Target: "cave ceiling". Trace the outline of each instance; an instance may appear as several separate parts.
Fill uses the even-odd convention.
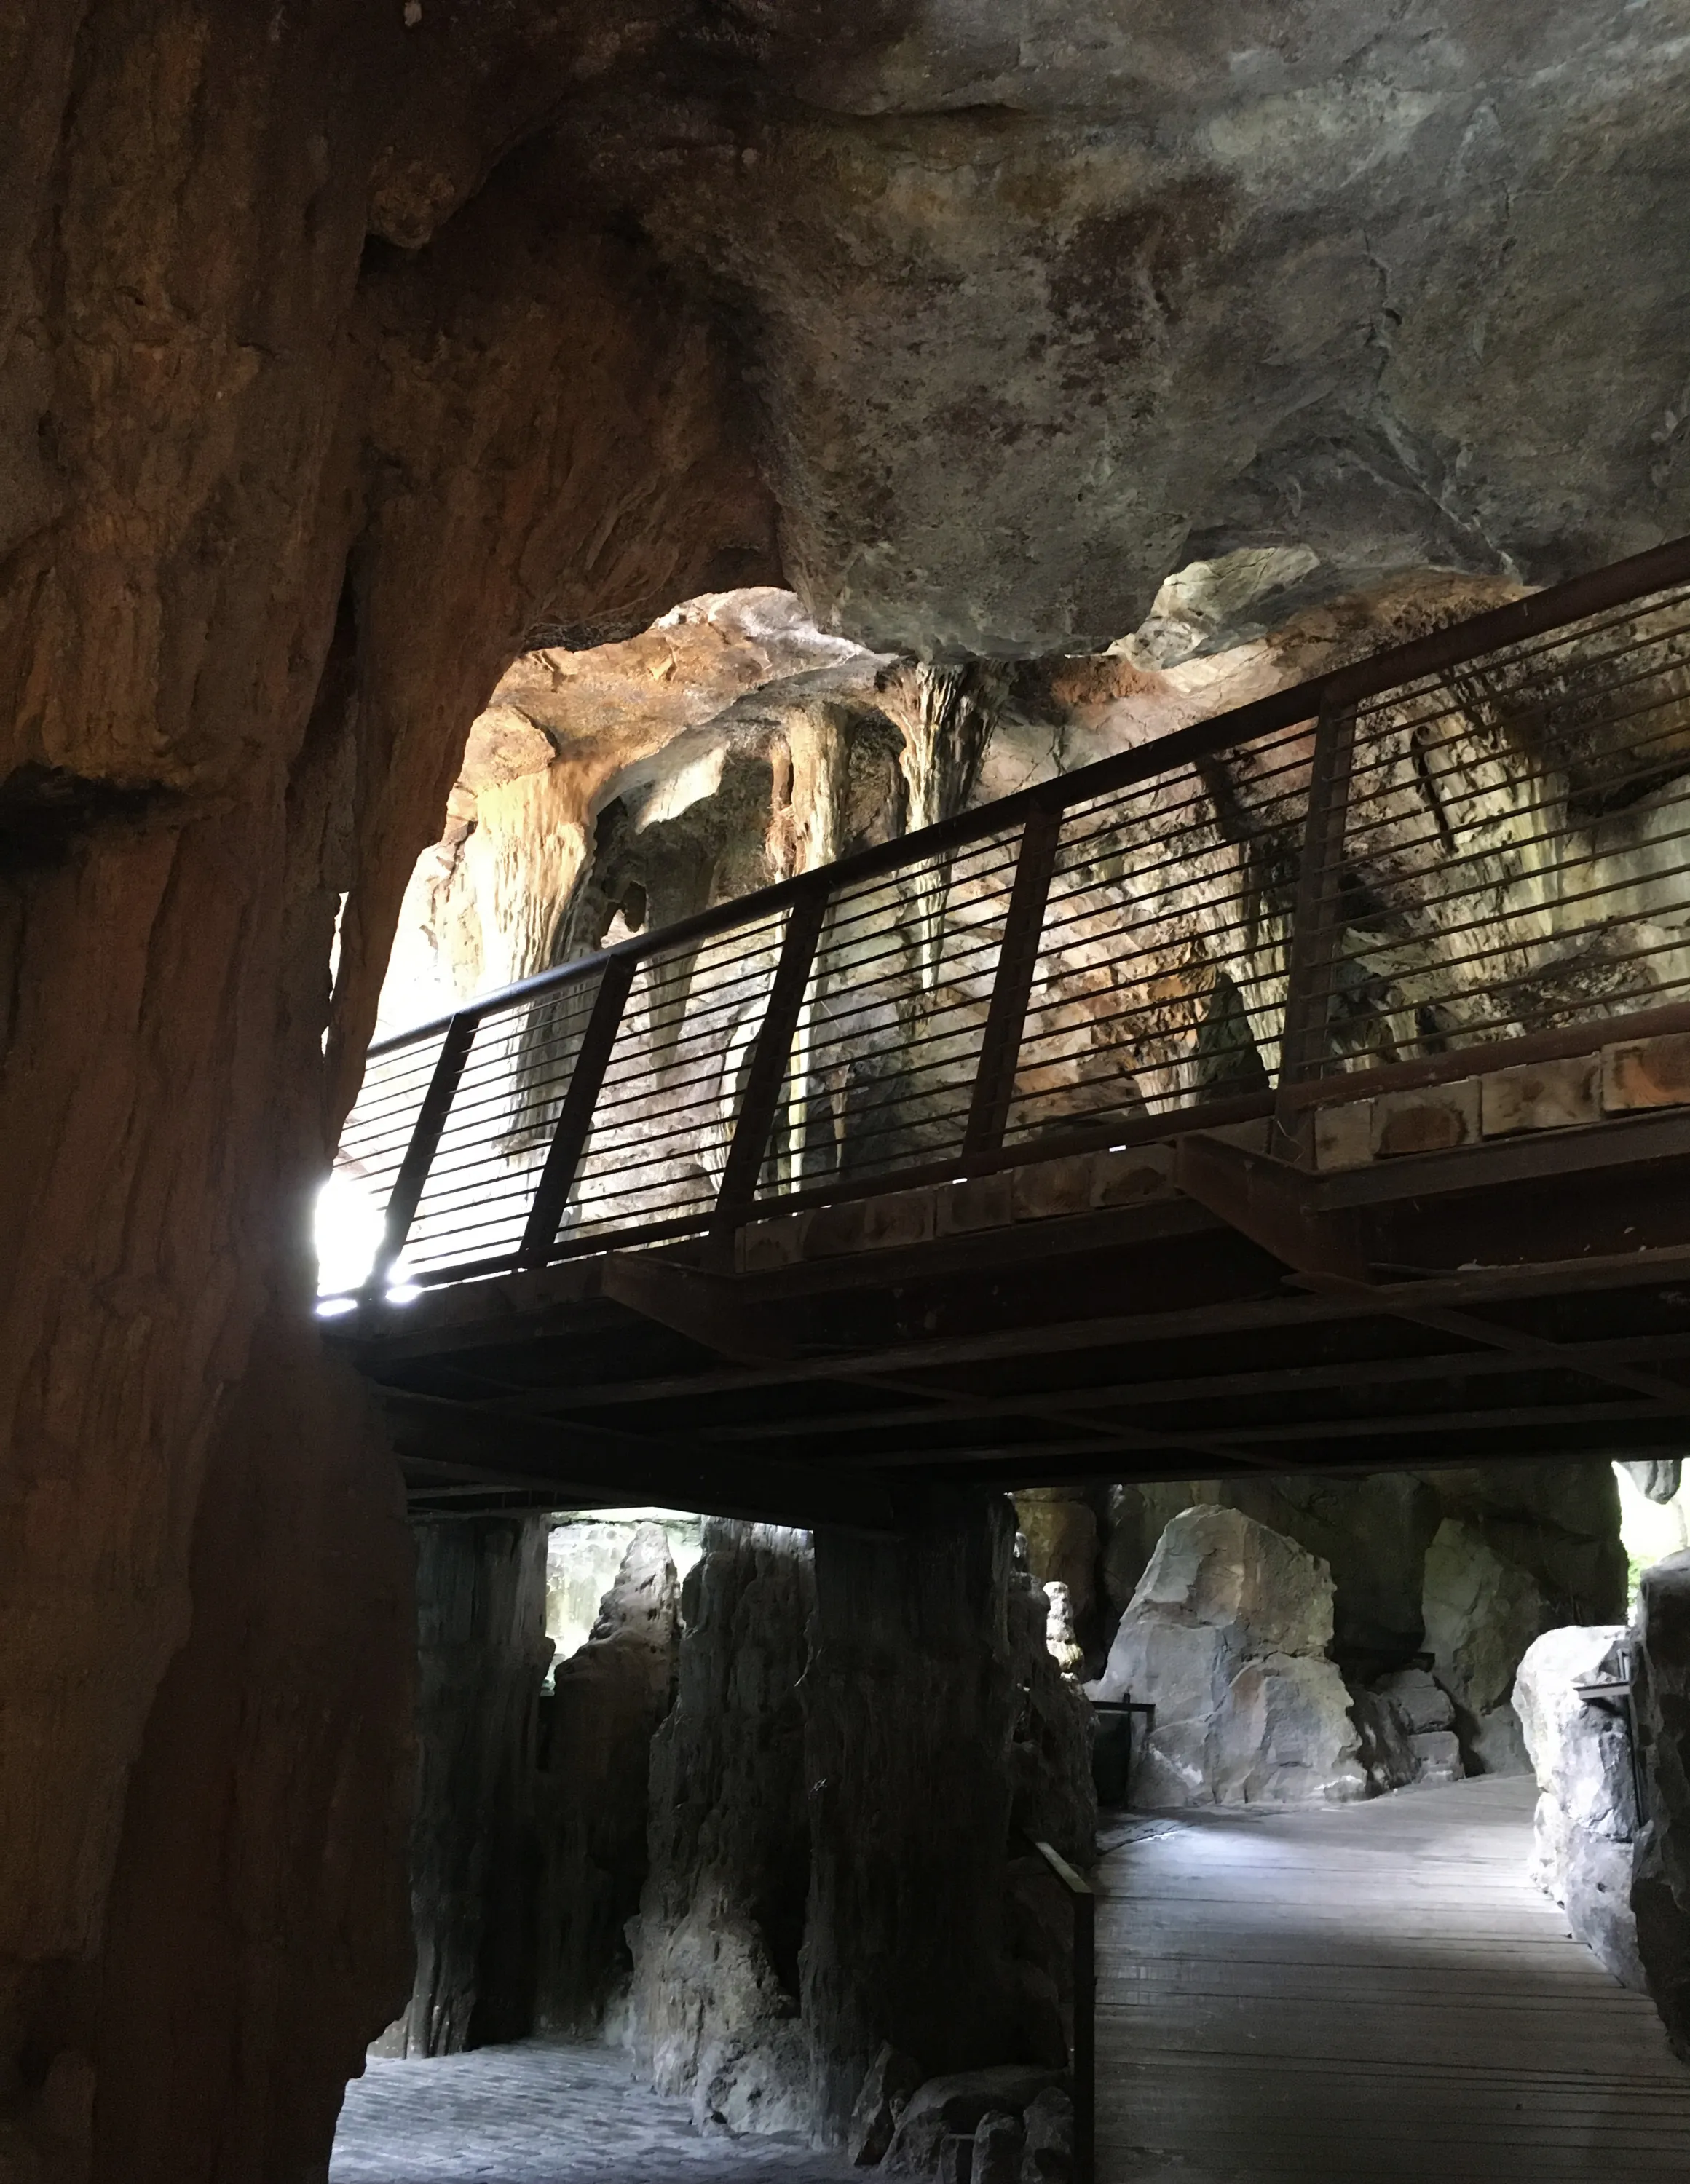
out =
[[[1094,649],[1136,626],[1171,570],[1244,546],[1298,544],[1315,553],[1329,593],[1428,564],[1540,583],[1690,528],[1690,304],[1682,199],[1690,128],[1690,5],[1674,0],[1310,0],[1272,8],[1240,0],[895,0],[847,10],[750,1],[575,23],[569,48],[483,65],[481,81],[522,85],[516,108],[561,198],[639,229],[721,315],[760,419],[764,462],[781,506],[785,571],[821,624],[875,645],[941,653]],[[376,206],[397,240],[411,241],[466,187],[489,146],[465,137],[461,95],[454,111],[455,170],[395,157]],[[451,36],[452,11],[430,0],[413,47]]]

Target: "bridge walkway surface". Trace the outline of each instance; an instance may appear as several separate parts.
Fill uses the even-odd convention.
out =
[[[1690,2069],[1673,2057],[1652,2004],[1609,1979],[1525,1876],[1536,1786],[1523,1778],[1481,1778],[1353,1805],[1300,1811],[1210,1813],[1141,1820],[1099,1866],[1099,2179],[1110,2184],[1615,2184],[1690,2175]]]

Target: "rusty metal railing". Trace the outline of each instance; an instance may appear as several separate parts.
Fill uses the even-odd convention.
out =
[[[373,1046],[338,1159],[383,1210],[384,1232],[370,1282],[442,1283],[616,1246],[728,1230],[764,1214],[1272,1114],[1292,1148],[1314,1106],[1391,1088],[1589,1048],[1592,1024],[1690,1030],[1690,541],[1681,541],[1420,638],[897,841],[546,973]]]

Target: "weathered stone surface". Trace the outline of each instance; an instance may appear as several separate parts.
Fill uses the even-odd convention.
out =
[[[1078,1641],[1068,1587],[1064,1584],[1051,1583],[1041,1587],[1048,1604],[1045,1628],[1046,1648],[1060,1669],[1066,1674],[1076,1674],[1084,1667],[1085,1653]]]
[[[1015,1496],[1018,1520],[1027,1540],[1031,1573],[1039,1584],[1061,1583],[1067,1587],[1069,1604],[1078,1624],[1089,1620],[1094,1606],[1099,1532],[1096,1513],[1088,1502],[1051,1490],[1038,1490]]]
[[[1343,1679],[1325,1652],[1332,1633],[1332,1584],[1325,1565],[1237,1511],[1209,1506],[1184,1512],[1171,1521],[1116,1635],[1096,1696],[1148,1699],[1157,1708],[1154,1726],[1142,1744],[1134,1777],[1134,1802],[1148,1805],[1324,1799],[1364,1795],[1366,1782]]]
[[[417,1528],[419,1782],[410,1852],[411,1905],[416,1952],[416,1984],[406,2009],[376,2046],[388,2057],[445,2055],[491,2040],[520,2038],[531,2029],[536,1848],[533,1774],[537,1708],[551,1649],[544,1630],[546,1519],[538,1517],[427,1522]]]
[[[939,2115],[948,2130],[973,2134],[988,2116],[999,2113],[1018,2118],[1038,2098],[1057,2085],[1059,2074],[1050,2069],[1014,2064],[1007,2064],[942,2075],[925,2081],[912,2096],[905,2113],[905,2124],[913,2126],[929,2115]]]
[[[1334,1581],[1332,1653],[1352,1677],[1367,1680],[1408,1660],[1421,1649],[1425,1556],[1440,1518],[1435,1489],[1411,1474],[1387,1474],[1353,1481],[1313,1478],[1113,1490],[1103,1573],[1112,1601],[1124,1607],[1169,1517],[1195,1500],[1235,1507],[1328,1564]]]
[[[809,14],[771,22],[767,36],[800,100],[769,114],[742,160],[624,150],[649,226],[745,287],[766,334],[759,354],[790,566],[822,613],[862,635],[968,650],[1100,644],[1140,622],[1170,571],[1244,547],[1314,551],[1325,572],[1402,563],[1559,571],[1575,538],[1587,560],[1685,523],[1682,465],[1633,434],[1631,418],[1677,416],[1676,152],[1683,62],[1669,41],[1641,53],[1622,6],[1501,6],[1479,21],[1446,3],[1405,20],[1362,0],[1268,23],[1224,0],[1152,26],[1095,4],[1036,24],[994,6],[902,6],[827,35]],[[1588,184],[1617,137],[1634,148],[1623,205]],[[1613,268],[1600,303],[1583,287],[1593,265]],[[1010,566],[997,542],[1024,540],[1027,560]],[[899,187],[918,158],[924,187]],[[1557,64],[1576,48],[1576,86]]]
[[[39,2155],[44,2176],[142,2181],[310,2173],[325,2159],[338,2088],[404,1994],[401,1856],[415,1633],[390,1462],[311,1323],[309,1207],[359,1071],[401,889],[439,821],[466,726],[536,618],[650,614],[711,586],[717,549],[747,536],[728,502],[768,508],[728,430],[715,341],[638,247],[558,226],[507,172],[426,248],[365,248],[376,165],[474,142],[458,203],[510,138],[511,112],[495,91],[473,125],[410,131],[403,86],[425,76],[462,109],[486,89],[438,9],[424,62],[393,9],[310,19],[185,2],[158,11],[99,5],[10,11],[0,40],[8,111],[0,204],[0,803],[4,803],[0,1223],[10,1250],[0,1344],[8,1560],[0,1594],[0,2168],[32,2161],[38,2087],[74,2086],[77,2120]],[[332,1034],[329,953],[344,898]]]
[[[1020,2184],[1069,2184],[1073,2169],[1074,2145],[1074,2109],[1068,2093],[1056,2086],[1040,2092],[1028,2105],[1023,2114],[1024,2142]]]
[[[981,2119],[973,2133],[970,2184],[1018,2184],[1024,2140],[1022,2125],[1015,2114],[992,2111]]]
[[[1375,1688],[1402,1716],[1406,1730],[1411,1735],[1450,1730],[1454,1726],[1455,1711],[1453,1699],[1430,1673],[1421,1669],[1408,1669],[1393,1673],[1380,1680]]]
[[[896,2127],[888,2151],[880,2166],[887,2176],[931,2176],[936,2175],[950,2133],[941,2114],[929,2111],[912,2119],[906,2114]]]
[[[1463,1779],[1466,1770],[1459,1736],[1453,1730],[1418,1733],[1408,1739],[1415,1763],[1415,1780],[1427,1786],[1451,1783]]]
[[[867,2072],[852,2109],[846,2136],[846,2150],[852,2162],[858,2166],[874,2166],[887,2152],[898,2121],[922,2078],[920,2065],[888,2043],[884,2042]]]
[[[839,2134],[866,2067],[885,2039],[941,2070],[1014,2053],[1015,1996],[1009,1916],[1008,1838],[1011,1819],[1089,1863],[1094,1820],[1085,1727],[1074,1727],[1077,1786],[1057,1781],[1050,1755],[1084,1703],[1044,1651],[1042,1598],[1012,1571],[1014,1513],[1005,1497],[963,1494],[910,1535],[884,1540],[825,1528],[817,1533],[816,1635],[803,1685],[813,1868],[803,1963],[803,2005],[818,2061],[815,2126]],[[899,2131],[934,2104],[918,2092]],[[973,2129],[982,2109],[962,2119],[946,2112],[948,2127]]]
[[[1631,1903],[1632,1848],[1637,1825],[1629,1730],[1622,1704],[1591,1704],[1581,1696],[1578,1685],[1625,1673],[1624,1626],[1575,1626],[1548,1631],[1533,1642],[1522,1659],[1514,1690],[1514,1705],[1540,1791],[1534,1826],[1533,1880],[1565,1909],[1573,1932],[1620,1982],[1640,1989],[1645,1985]]]
[[[804,1535],[714,1519],[705,1525],[703,1557],[686,1582],[676,1702],[651,1744],[650,1864],[638,1919],[629,1933],[633,1958],[631,2038],[659,2091],[687,2094],[700,2125],[806,2131],[811,2119],[809,2053],[797,1999],[811,1864],[803,1721],[798,1694],[814,1593],[810,1546]]]
[[[536,2027],[540,2031],[577,2034],[594,2031],[632,1970],[624,1929],[638,1912],[647,1869],[650,1757],[652,1739],[671,1704],[678,1667],[680,1593],[667,1532],[655,1524],[637,1527],[584,1646],[556,1668],[550,1697],[542,1701],[541,1775],[536,1796],[540,1877],[537,1908]]]
[[[1634,1638],[1635,1706],[1645,1786],[1646,1820],[1636,1846],[1631,1897],[1638,1948],[1648,1988],[1676,2051],[1690,2061],[1690,1552],[1662,1560],[1642,1574]]]
[[[1546,1621],[1546,1602],[1529,1574],[1498,1555],[1476,1527],[1446,1518],[1427,1554],[1425,1604],[1426,1636],[1439,1680],[1455,1700],[1464,1748],[1478,1772],[1523,1772],[1510,1732],[1509,1697],[1518,1663]]]
[[[546,1583],[546,1630],[561,1663],[587,1641],[643,1522],[657,1522],[665,1536],[678,1582],[690,1569],[700,1554],[700,1519],[669,1515],[655,1520],[633,1515],[612,1518],[577,1518],[553,1524],[548,1537]]]

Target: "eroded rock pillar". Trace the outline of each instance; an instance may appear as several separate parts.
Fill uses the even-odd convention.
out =
[[[1012,1743],[1019,1702],[1007,1614],[1015,1516],[1006,1498],[976,1494],[945,1500],[919,1530],[888,1539],[825,1528],[816,1535],[817,1603],[812,1652],[803,1685],[813,1882],[803,1965],[804,2015],[815,2048],[815,2120],[824,2135],[839,2131],[883,2040],[915,2058],[928,2075],[1012,2058],[1014,2010],[1006,1938]]]
[[[551,1651],[544,1633],[546,1518],[536,1516],[436,1521],[416,1526],[420,1682],[417,1708],[419,1780],[410,1868],[417,1970],[409,2004],[382,2044],[388,2053],[440,2056],[475,2043],[526,2035],[533,2003],[538,1860],[533,1821],[534,1738],[541,1683]]]

